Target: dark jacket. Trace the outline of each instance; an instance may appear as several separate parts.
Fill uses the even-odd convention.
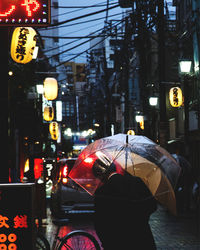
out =
[[[96,231],[102,243],[105,250],[115,250],[119,249],[126,250],[126,249],[149,250],[156,249],[154,241],[149,224],[148,223],[150,215],[156,210],[157,204],[151,193],[142,180],[138,177],[128,175],[124,175],[115,174],[102,186],[96,190],[94,202],[95,202],[95,223],[94,223]]]

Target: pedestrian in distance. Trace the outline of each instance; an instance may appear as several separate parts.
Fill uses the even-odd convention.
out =
[[[131,249],[140,250],[154,250],[156,247],[149,223],[150,216],[157,208],[157,202],[143,181],[138,177],[130,175],[122,169],[120,172],[116,170],[116,166],[113,162],[108,166],[98,159],[95,162],[92,169],[95,176],[101,180],[103,184],[99,187],[97,189],[94,196],[95,211],[94,224],[96,232],[103,245],[104,250],[127,250]]]
[[[172,155],[178,163],[180,165],[181,169],[180,176],[179,176],[175,192],[177,201],[177,211],[180,212],[188,212],[190,211],[192,190],[193,179],[192,172],[192,168],[191,164],[187,161],[185,157],[181,156],[178,151],[174,154],[172,154]]]

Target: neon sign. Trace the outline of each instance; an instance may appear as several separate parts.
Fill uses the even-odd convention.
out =
[[[0,24],[1,26],[8,25],[17,25],[19,26],[24,25],[37,26],[46,25],[50,24],[50,0],[1,0],[0,3]]]
[[[23,184],[19,183],[15,184],[10,183],[8,184],[0,184],[0,250],[5,250],[35,250],[34,237],[34,219],[35,219],[33,203],[34,203],[34,184]],[[15,199],[12,198],[15,197]]]

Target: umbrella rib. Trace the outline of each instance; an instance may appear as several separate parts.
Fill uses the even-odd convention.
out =
[[[120,154],[122,151],[124,147],[125,146],[120,146],[119,150],[118,150],[117,154],[114,158],[113,160],[117,159]]]
[[[155,194],[155,197],[157,197],[167,193],[171,193],[170,192],[169,190],[165,191],[164,191],[158,194]]]

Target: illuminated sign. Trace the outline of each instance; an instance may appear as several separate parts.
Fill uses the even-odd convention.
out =
[[[50,0],[1,0],[0,3],[0,26],[4,26],[6,25],[11,26],[15,25],[20,26],[24,25],[29,26],[37,26],[46,25],[50,24]]]
[[[43,160],[39,158],[35,158],[34,161],[34,175],[36,180],[38,180],[41,176],[42,178],[43,170]]]
[[[34,204],[33,200],[34,196],[34,184],[23,184],[20,183],[16,184],[0,184],[0,249],[25,250],[31,250],[35,249],[34,244],[34,209],[33,204]]]
[[[33,53],[36,46],[36,31],[31,27],[16,27],[13,33],[11,44],[11,56],[12,58],[15,62],[25,64],[30,62],[33,58]]]
[[[182,105],[183,103],[183,99],[182,90],[178,87],[173,87],[172,89],[171,87],[169,94],[169,98],[171,106],[176,107],[178,107]]]

